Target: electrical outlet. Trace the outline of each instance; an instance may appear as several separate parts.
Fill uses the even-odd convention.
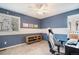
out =
[[[5,46],[7,43],[8,42],[4,42]]]

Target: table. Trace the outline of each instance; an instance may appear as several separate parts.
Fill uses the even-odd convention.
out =
[[[68,42],[71,40],[68,40],[65,45],[65,55],[79,55],[79,43],[78,40],[76,45],[68,45]]]

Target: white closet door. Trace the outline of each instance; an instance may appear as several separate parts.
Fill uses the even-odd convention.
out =
[[[12,18],[12,27],[13,31],[18,31],[20,27],[19,19],[17,18],[12,17],[11,20]]]
[[[13,16],[0,13],[0,31],[19,31],[20,27],[20,17]]]
[[[3,21],[3,26],[2,27],[3,31],[12,31],[11,19],[10,17],[5,16],[4,20]]]
[[[0,15],[0,31],[2,31],[2,28],[4,16],[2,15]]]

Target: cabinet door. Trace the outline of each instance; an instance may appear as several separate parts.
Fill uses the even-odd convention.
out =
[[[76,20],[72,19],[71,24],[71,31],[74,32],[76,31]]]
[[[11,18],[6,16],[5,16],[3,20],[2,30],[5,31],[12,31],[12,29]]]
[[[2,15],[0,15],[0,31],[2,31],[3,20],[4,16]]]
[[[76,20],[75,18],[69,18],[68,21],[68,28],[69,30],[67,31],[72,32],[76,32],[77,31],[77,27]]]
[[[13,16],[9,15],[3,14],[0,13],[0,31],[19,31],[20,27],[20,17]]]
[[[20,27],[20,23],[18,18],[13,17],[11,18],[12,20],[12,30],[14,31],[18,31]]]

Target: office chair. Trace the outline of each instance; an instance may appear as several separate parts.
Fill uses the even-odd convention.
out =
[[[52,54],[55,54],[56,52],[59,52],[56,55],[64,54],[64,53],[60,53],[60,48],[62,46],[61,42],[57,41],[57,39],[55,38],[54,33],[49,29],[49,34],[52,34],[52,37],[50,38],[50,35],[49,35],[49,40],[48,40],[48,43],[50,48],[50,51]],[[57,46],[57,51],[54,49]],[[53,46],[55,46],[54,48]],[[54,45],[52,46],[52,45]],[[51,39],[51,40],[50,40]],[[51,42],[52,41],[52,42]],[[53,44],[52,43],[53,43]]]
[[[57,55],[61,54],[60,53],[61,42],[60,44],[59,42],[57,43],[53,42],[56,44],[53,45],[57,46],[57,52],[55,49],[54,51],[51,43],[48,39],[48,43],[50,48],[50,52],[53,54],[56,54],[54,53],[58,52]]]

